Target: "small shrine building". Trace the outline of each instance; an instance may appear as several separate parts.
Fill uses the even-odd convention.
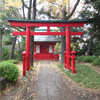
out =
[[[43,35],[45,36],[34,36],[34,60],[59,60],[59,54],[55,54],[54,51],[54,46],[55,46],[57,42],[61,42],[62,41],[58,38],[55,37],[57,36],[47,36]]]

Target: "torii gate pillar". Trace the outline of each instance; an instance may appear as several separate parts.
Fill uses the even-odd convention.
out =
[[[66,49],[67,61],[67,68],[68,70],[71,65],[71,61],[70,57],[71,53],[70,40],[70,27],[66,27]]]
[[[26,30],[26,70],[29,71],[30,69],[30,36],[31,34],[30,27],[27,27]]]

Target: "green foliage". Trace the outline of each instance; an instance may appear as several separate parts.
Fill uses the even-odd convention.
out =
[[[93,66],[100,66],[100,58],[98,58],[94,59],[94,61],[92,63]]]
[[[18,60],[10,59],[12,60],[7,60],[0,62],[1,63],[12,63],[15,64],[20,62]]]
[[[2,60],[7,60],[9,57],[9,53],[10,55],[8,48],[4,46],[2,49]]]
[[[7,34],[3,36],[3,40],[4,38],[3,43],[5,45],[12,45],[13,41],[14,41],[14,37],[13,37],[10,35]],[[7,31],[7,33],[8,33],[8,32]]]
[[[18,51],[15,53],[15,59],[20,60],[18,61],[22,61],[23,57],[22,52],[25,50],[22,49]]]
[[[90,56],[84,56],[82,59],[83,62],[92,62],[95,58],[96,57]]]
[[[60,43],[56,43],[55,47],[54,48],[55,52],[58,53],[60,51],[61,45]]]
[[[76,56],[75,60],[76,59],[78,61],[83,61],[81,60],[85,57],[83,56]]]
[[[92,88],[96,89],[100,88],[100,75],[95,71],[89,67],[81,64],[76,64],[76,72],[73,76],[71,69],[70,71],[65,71],[64,67],[63,66],[63,65],[58,64],[57,66],[69,77],[75,82],[79,84],[81,86],[88,88]]]
[[[8,77],[7,78],[8,82],[14,83],[14,81],[15,83],[19,75],[19,70],[18,69],[14,64],[10,63],[0,63],[0,76]]]
[[[91,49],[91,52],[89,52],[93,55],[98,56],[100,55],[100,42],[96,43],[94,43]]]
[[[71,51],[74,51],[72,50],[76,51],[76,55],[78,55],[80,51],[79,40],[80,42],[80,37],[74,37],[76,36],[72,37],[71,38]],[[72,29],[74,31],[79,31],[79,29],[74,29],[76,28]]]

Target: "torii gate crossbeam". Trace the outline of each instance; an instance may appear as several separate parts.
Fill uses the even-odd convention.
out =
[[[70,40],[70,36],[73,35],[82,35],[82,32],[74,32],[70,31],[70,27],[83,27],[84,25],[88,20],[55,20],[57,21],[51,20],[52,21],[44,20],[31,20],[15,19],[8,19],[10,18],[7,19],[8,21],[11,25],[11,26],[18,27],[26,27],[26,31],[20,32],[13,32],[13,35],[26,35],[26,53],[25,57],[26,61],[25,59],[26,64],[26,68],[29,72],[30,68],[30,36],[33,35],[65,35],[66,37],[66,55],[67,59],[65,59],[67,63],[67,66],[65,63],[65,68],[70,69],[71,69],[71,58],[73,58],[73,59],[75,58],[71,57],[71,53]],[[37,32],[31,31],[31,27],[41,27],[39,26],[43,27],[46,26],[47,28],[47,32]],[[52,32],[50,31],[50,27],[65,27],[66,29],[66,31],[62,32]],[[25,76],[25,73],[22,74]],[[76,71],[72,72],[75,73],[75,72]]]

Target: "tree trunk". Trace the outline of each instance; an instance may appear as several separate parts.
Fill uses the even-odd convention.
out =
[[[95,36],[95,32],[93,32],[90,38],[90,39],[87,51],[86,56],[90,56],[89,55],[93,42],[93,40]]]
[[[0,30],[0,61],[2,61],[2,32]]]
[[[34,46],[34,36],[31,36],[31,45],[30,49],[31,53],[31,66],[35,66],[33,64],[34,57],[33,59]],[[36,0],[33,0],[33,12],[32,16],[33,14],[32,19],[35,20],[36,18]],[[34,31],[34,28],[33,29]]]
[[[32,0],[30,0],[29,4],[28,15],[28,19],[31,19],[31,10],[32,4]]]
[[[23,15],[23,19],[25,19],[25,15],[24,4],[24,0],[22,0],[22,7]]]
[[[61,63],[64,64],[64,51],[66,51],[66,36],[61,36]],[[65,6],[62,10],[62,20],[66,20],[66,14],[65,9],[66,11],[66,7]],[[61,30],[61,31],[65,31],[65,30],[64,26]]]
[[[10,54],[9,59],[13,59],[15,46],[17,38],[17,36],[15,36],[12,46],[12,49]]]
[[[18,39],[18,50],[20,50],[20,46],[19,35],[17,41]]]

